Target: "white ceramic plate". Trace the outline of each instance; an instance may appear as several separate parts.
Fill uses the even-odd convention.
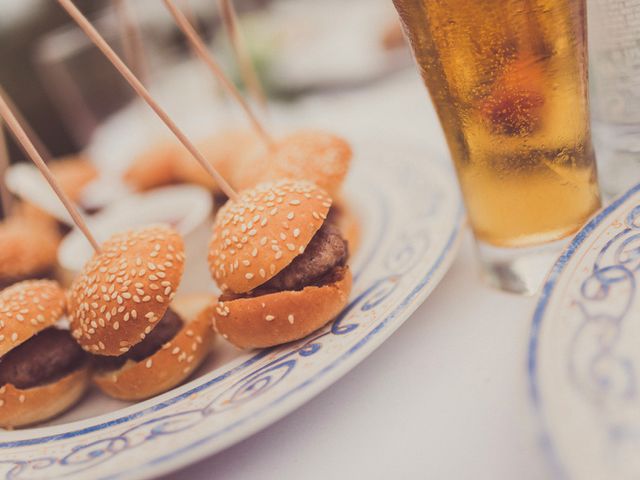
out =
[[[209,364],[190,383],[156,398],[137,404],[125,404],[107,399],[94,391],[74,410],[45,427],[0,433],[0,475],[8,479],[81,478],[144,478],[169,472],[220,450],[256,432],[297,408],[353,368],[400,326],[436,286],[455,256],[462,226],[463,210],[451,171],[423,153],[406,153],[406,148],[382,146],[359,151],[360,162],[356,163],[346,190],[350,195],[350,203],[362,221],[362,244],[352,263],[355,281],[350,304],[336,321],[302,341],[261,351],[235,353],[220,342]]]
[[[624,479],[640,478],[640,302],[640,293],[637,287],[640,278],[640,184],[614,202],[591,220],[574,239],[557,262],[550,274],[535,312],[530,342],[529,367],[531,396],[541,423],[543,444],[559,477],[579,480]]]

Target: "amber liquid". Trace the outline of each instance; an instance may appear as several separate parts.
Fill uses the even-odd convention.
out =
[[[394,0],[411,43],[422,76],[428,88],[442,124],[456,168],[472,226],[478,239],[496,246],[529,246],[562,238],[576,231],[601,204],[590,134],[587,89],[587,63],[584,0]]]

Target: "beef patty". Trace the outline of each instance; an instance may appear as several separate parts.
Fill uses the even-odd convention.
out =
[[[88,356],[71,336],[68,331],[52,327],[42,331],[33,337],[9,352],[0,359],[0,385],[11,384],[20,389],[29,388],[50,383],[63,377],[83,365]]]
[[[337,226],[329,222],[325,222],[311,240],[304,252],[296,257],[288,266],[267,282],[259,287],[276,291],[293,290],[300,290],[307,286],[314,285],[317,280],[323,277],[337,267],[344,266],[348,257],[348,243],[342,236]]]
[[[153,330],[146,336],[144,340],[133,346],[129,351],[122,355],[118,356],[108,356],[94,355],[94,365],[99,370],[115,370],[121,367],[129,359],[133,360],[137,362],[149,357],[155,353],[167,342],[174,338],[181,329],[184,323],[179,315],[169,308],[163,317]]]

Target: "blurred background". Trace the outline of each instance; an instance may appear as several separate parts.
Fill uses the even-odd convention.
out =
[[[282,102],[295,102],[307,94],[358,87],[375,82],[411,63],[391,1],[379,0],[332,0],[320,2],[305,0],[235,0],[247,42],[265,89],[270,98]],[[90,145],[95,129],[110,116],[132,101],[132,91],[73,24],[57,3],[46,0],[4,0],[0,26],[0,83],[55,157],[79,151]],[[145,68],[149,85],[160,85],[181,69],[188,79],[193,75],[204,77],[202,89],[188,95],[219,94],[208,72],[191,57],[184,39],[161,2],[157,0],[137,0],[128,4],[141,30]],[[233,79],[239,81],[239,74],[223,30],[215,0],[178,0],[178,4],[193,22]],[[77,4],[89,17],[117,51],[123,53],[118,20],[112,0],[78,0]],[[171,87],[173,98],[185,94],[174,82]],[[21,158],[18,149],[11,143],[12,162]]]

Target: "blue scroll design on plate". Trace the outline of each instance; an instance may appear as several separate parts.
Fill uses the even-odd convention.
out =
[[[90,443],[76,446],[62,456],[44,456],[29,460],[0,460],[0,470],[8,480],[37,480],[85,473],[103,463],[111,460],[121,453],[147,444],[155,439],[179,433],[199,425],[207,418],[236,408],[241,405],[254,401],[284,381],[302,360],[318,353],[330,337],[348,335],[360,328],[362,323],[373,317],[366,315],[385,305],[385,301],[396,291],[404,276],[418,265],[430,247],[430,229],[424,225],[408,228],[391,241],[391,245],[382,260],[384,274],[369,282],[369,286],[359,293],[355,297],[331,325],[303,340],[287,346],[274,348],[267,354],[276,358],[245,375],[228,387],[203,407],[169,414],[143,421],[115,435]],[[438,210],[432,205],[433,212]]]
[[[620,448],[625,441],[640,442],[640,423],[629,419],[622,413],[623,409],[638,402],[638,366],[633,360],[635,352],[628,352],[622,341],[624,332],[633,329],[637,331],[640,318],[636,297],[637,293],[638,273],[640,269],[640,204],[627,215],[622,230],[610,239],[599,251],[589,275],[581,284],[580,297],[573,302],[580,312],[581,319],[571,339],[568,358],[569,377],[574,386],[606,420],[605,428],[615,448]]]

